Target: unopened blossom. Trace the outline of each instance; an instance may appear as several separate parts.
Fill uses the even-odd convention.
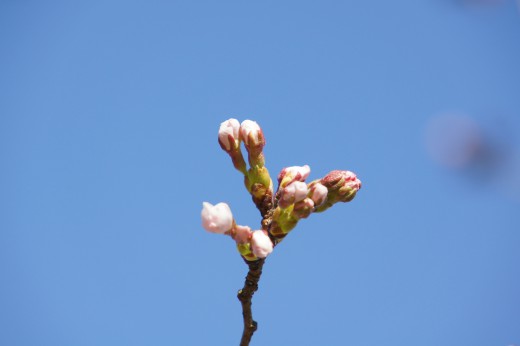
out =
[[[240,136],[249,152],[253,148],[259,149],[261,150],[265,144],[265,140],[262,131],[260,127],[256,122],[249,120],[244,120],[240,126]]]
[[[321,178],[321,183],[326,186],[330,193],[335,193],[339,196],[338,200],[345,202],[349,201],[354,198],[355,194],[361,187],[361,182],[353,172],[347,171],[335,170],[326,175],[322,180]]]
[[[341,181],[353,181],[357,180],[357,178],[356,174],[350,171],[342,170],[336,170],[329,172],[325,177],[321,179],[321,183],[328,187],[331,187]]]
[[[252,234],[252,231],[250,227],[246,226],[237,225],[233,228],[232,232],[232,236],[235,241],[239,244],[245,244],[249,242],[251,238]]]
[[[232,230],[233,224],[233,217],[231,211],[229,207],[226,203],[220,203],[213,205],[207,202],[203,202],[203,208],[201,212],[202,226],[208,231],[214,233],[223,234]]]
[[[268,256],[273,250],[273,244],[268,236],[265,231],[260,230],[252,232],[251,243],[251,249],[254,255],[259,258],[264,258]]]
[[[279,206],[282,208],[286,208],[290,205],[300,201],[306,198],[308,191],[307,184],[299,181],[295,181],[283,188],[280,195]]]
[[[316,208],[316,212],[321,212],[327,209],[337,202],[349,202],[356,196],[357,192],[361,187],[361,182],[353,172],[347,171],[336,170],[331,172],[319,181],[328,189],[327,200],[320,207]]]
[[[295,166],[287,167],[282,169],[278,176],[278,182],[281,188],[282,188],[295,181],[299,181],[303,182],[309,176],[310,172],[310,168],[307,164],[303,166]]]
[[[324,203],[327,197],[328,192],[327,188],[323,185],[321,183],[317,182],[311,186],[309,192],[309,196],[313,201],[315,205],[315,207],[318,207]]]
[[[218,134],[218,141],[222,149],[229,154],[235,168],[244,174],[246,174],[247,169],[246,164],[241,152],[240,147],[240,124],[238,120],[231,118],[221,123]]]
[[[240,136],[239,138],[240,124],[237,119],[231,118],[221,123],[218,134],[218,140],[220,145],[224,151],[229,152],[238,148],[240,144]]]

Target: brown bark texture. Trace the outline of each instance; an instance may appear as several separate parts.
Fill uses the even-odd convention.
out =
[[[243,332],[240,344],[240,346],[248,346],[254,333],[257,329],[257,323],[252,316],[252,298],[255,292],[258,288],[258,283],[262,273],[262,269],[265,259],[260,259],[253,262],[247,262],[249,269],[248,273],[245,279],[244,287],[238,291],[237,297],[241,301],[244,326]]]

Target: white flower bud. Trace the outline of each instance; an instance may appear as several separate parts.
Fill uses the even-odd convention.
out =
[[[241,138],[246,146],[246,147],[251,146],[255,146],[264,141],[262,131],[260,127],[256,122],[249,120],[244,120],[240,126],[240,132]]]
[[[328,191],[328,190],[325,186],[320,183],[315,183],[311,188],[309,193],[309,197],[314,201],[315,205],[315,207],[318,207],[324,203],[327,197]]]
[[[219,203],[214,206],[207,202],[203,202],[203,208],[201,212],[202,225],[208,232],[223,234],[231,230],[233,225],[233,217],[231,211],[229,207],[226,203]]]
[[[218,134],[218,139],[219,143],[224,151],[229,152],[232,150],[236,150],[240,144],[239,140],[239,136],[240,124],[236,119],[231,118],[221,123]]]
[[[254,255],[259,258],[264,258],[268,256],[273,250],[273,243],[264,231],[260,230],[261,231],[254,231],[252,235],[251,242],[251,249]]]

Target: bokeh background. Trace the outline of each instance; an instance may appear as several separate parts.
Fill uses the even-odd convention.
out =
[[[354,201],[304,219],[268,259],[252,308],[259,327],[252,345],[520,346],[520,7],[518,1],[407,0],[379,1],[13,1],[0,1],[0,346],[165,345],[237,345],[242,331],[241,308],[236,296],[247,270],[230,239],[205,232],[200,225],[201,202],[229,202],[238,223],[258,228],[260,220],[240,177],[216,141],[219,123],[231,117],[257,120],[265,132],[267,166],[274,177],[284,166],[310,164],[312,180],[336,168],[356,171],[364,186]]]

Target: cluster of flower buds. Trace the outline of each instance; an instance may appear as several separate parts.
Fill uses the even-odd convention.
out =
[[[229,235],[236,241],[239,252],[247,261],[253,261],[259,258],[264,258],[273,251],[273,246],[282,241],[301,219],[307,218],[312,212],[322,212],[338,202],[349,202],[354,198],[361,185],[355,174],[349,171],[334,170],[321,179],[315,180],[307,184],[305,181],[310,173],[309,165],[285,167],[278,175],[278,191],[273,195],[272,181],[267,170],[263,153],[265,142],[263,131],[257,123],[248,119],[240,123],[235,119],[229,119],[222,123],[219,130],[218,137],[221,148],[229,154],[236,169],[243,173],[245,185],[262,215],[262,230],[252,231],[250,227],[237,225],[234,220],[227,204],[221,203],[214,206],[204,201],[202,213],[203,225],[206,230],[215,233],[221,233]],[[243,141],[248,154],[249,169],[248,170],[240,148]]]
[[[304,182],[310,173],[310,167],[306,165],[304,166],[294,166],[282,169],[278,177],[279,189],[276,195],[275,205],[276,207],[273,214],[271,226],[269,231],[276,244],[280,242],[296,225],[300,219],[307,218],[312,212],[320,212],[325,210],[338,202],[347,202],[353,199],[356,193],[361,188],[361,183],[353,173],[348,171],[332,171],[322,179],[315,180],[308,184]]]
[[[262,129],[256,122],[249,120],[245,120],[240,124],[238,120],[232,118],[221,123],[218,135],[219,144],[224,151],[229,154],[232,160],[234,167],[244,175],[244,182],[247,189],[250,193],[257,207],[263,206],[264,201],[272,198],[273,191],[271,178],[265,164],[263,149],[265,145],[265,140]],[[246,164],[241,151],[240,144],[243,142],[248,154],[249,169],[247,169]]]
[[[307,165],[303,166],[293,166],[282,169],[278,176],[278,181],[279,185],[275,200],[276,207],[273,213],[271,226],[269,231],[276,243],[280,242],[296,225],[300,219],[308,217],[312,211],[315,204],[313,200],[309,195],[309,188],[305,181],[310,173],[310,167]]]
[[[253,261],[258,259],[267,257],[273,250],[273,244],[266,232],[262,230],[252,231],[250,227],[246,226],[237,225],[229,207],[226,203],[220,203],[213,205],[207,202],[203,202],[203,207],[201,213],[202,225],[208,232],[229,235],[236,242],[238,250],[245,259],[249,261]]]

